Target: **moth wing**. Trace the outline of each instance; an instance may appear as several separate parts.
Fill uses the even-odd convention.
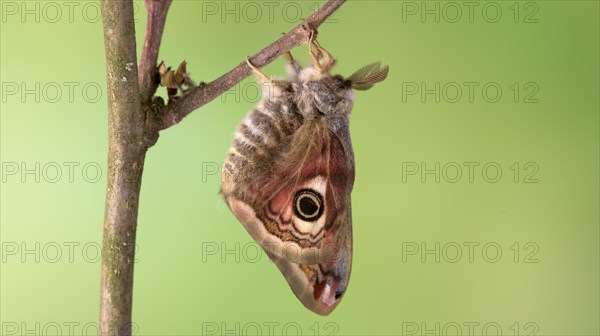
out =
[[[295,263],[285,259],[277,257],[271,254],[267,253],[285,278],[293,292],[306,308],[320,315],[327,316],[334,310],[341,300],[347,289],[351,272],[352,252],[352,235],[351,214],[350,207],[348,207],[345,221],[343,227],[339,232],[333,253],[329,259],[321,263],[306,265]]]
[[[346,224],[343,214],[348,202],[354,178],[354,162],[346,120],[344,126],[345,133],[341,136],[324,125],[304,125],[297,131],[289,151],[276,160],[280,162],[273,170],[272,175],[257,181],[249,188],[252,196],[244,199],[226,195],[228,205],[253,238],[261,245],[266,252],[278,258],[300,264],[317,264],[331,257],[336,249],[335,242],[338,230]],[[298,195],[303,192],[312,197],[320,214],[310,219],[300,217],[297,207]]]

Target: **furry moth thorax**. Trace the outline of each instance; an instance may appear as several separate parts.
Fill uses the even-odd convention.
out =
[[[285,56],[290,60],[287,69],[289,78],[282,80],[271,80],[259,71],[257,75],[263,87],[263,98],[268,99],[274,99],[289,94],[295,99],[299,107],[300,113],[307,117],[328,116],[339,114],[350,114],[354,101],[354,94],[353,89],[360,90],[366,90],[372,87],[375,83],[383,81],[387,76],[388,66],[381,67],[379,63],[374,63],[364,67],[346,79],[338,74],[332,76],[329,72],[336,62],[321,46],[317,44],[319,53],[326,53],[321,59],[313,60],[313,65],[302,69],[289,53]]]
[[[303,114],[312,114],[316,116],[329,116],[338,114],[349,115],[353,106],[354,100],[354,94],[350,82],[344,79],[339,75],[331,76],[312,67],[310,67],[302,70],[298,76],[299,83],[291,83],[291,87]]]
[[[289,79],[272,80],[248,62],[263,87],[265,98],[247,114],[235,134],[235,138],[223,166],[221,190],[230,209],[278,267],[295,294],[306,307],[320,315],[327,315],[337,306],[346,291],[350,277],[352,253],[352,227],[350,197],[354,180],[354,159],[348,123],[354,100],[353,89],[365,90],[386,78],[388,70],[377,63],[364,67],[348,78],[328,74],[336,60],[314,40],[308,46],[313,66],[303,68],[287,53]]]

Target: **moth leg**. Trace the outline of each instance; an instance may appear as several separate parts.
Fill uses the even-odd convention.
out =
[[[316,68],[321,71],[323,71],[319,59],[321,55],[319,49],[317,48],[317,52],[315,53],[314,49],[313,51],[313,46],[315,46],[316,47],[314,36],[314,31],[312,31],[309,40],[308,48],[310,57],[313,65]]]
[[[280,96],[283,92],[288,91],[289,81],[279,80],[273,80],[257,68],[250,62],[247,56],[246,61],[248,65],[253,71],[255,75],[259,79],[258,83],[261,88],[263,97],[268,99]]]
[[[254,74],[260,81],[265,82],[270,82],[271,80],[270,78],[259,69],[257,68],[250,62],[249,57],[246,57],[246,62],[251,69],[252,69]]]
[[[318,41],[314,40],[313,42],[318,51],[321,55],[323,59],[322,62],[323,62],[322,67],[328,71],[336,62],[336,61],[333,57],[326,49],[322,47]]]
[[[293,58],[292,54],[288,51],[284,56],[287,61],[286,70],[287,68],[288,75],[295,79],[299,77],[298,76],[302,68],[298,62]]]

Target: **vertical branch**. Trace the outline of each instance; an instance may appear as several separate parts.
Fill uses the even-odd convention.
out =
[[[144,159],[148,147],[145,138],[145,117],[140,103],[138,81],[135,33],[133,17],[133,4],[131,0],[101,0],[101,9],[103,24],[106,62],[108,107],[108,155],[107,180],[103,234],[101,281],[100,331],[101,335],[131,335],[131,319],[134,255],[139,196]]]
[[[159,82],[157,68],[157,61],[160,45],[168,11],[171,4],[172,0],[145,0],[145,5],[147,9],[147,22],[145,38],[140,60],[139,69],[140,76],[139,80],[140,86],[140,93],[142,101],[149,101],[156,90]]]

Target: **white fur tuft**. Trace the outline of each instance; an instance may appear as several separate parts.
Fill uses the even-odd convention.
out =
[[[310,67],[304,68],[300,73],[298,77],[301,82],[313,81],[317,81],[324,77],[324,74],[319,70],[311,66]]]

